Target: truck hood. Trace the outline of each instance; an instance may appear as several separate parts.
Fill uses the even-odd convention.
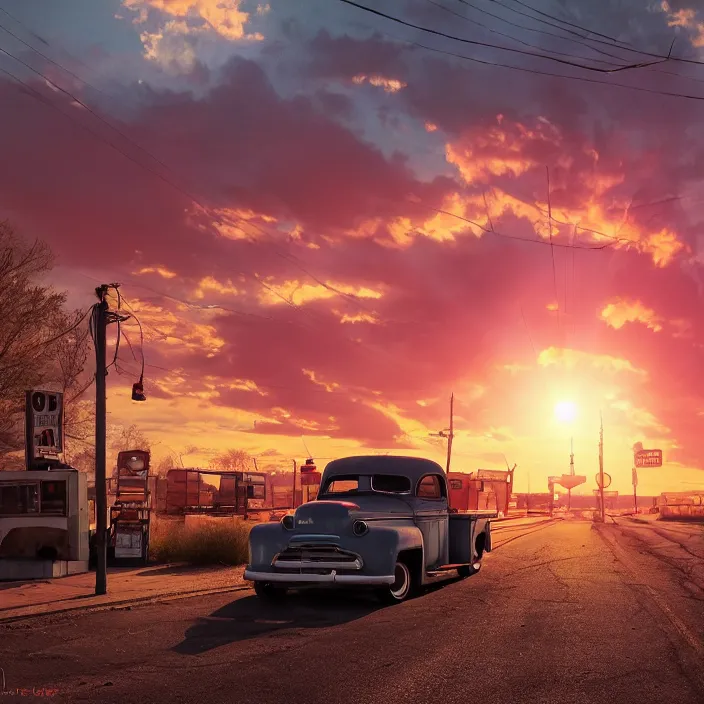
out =
[[[294,528],[295,532],[318,533],[326,534],[331,533],[338,534],[348,528],[355,520],[364,519],[371,520],[385,518],[408,518],[413,516],[411,508],[404,502],[393,497],[379,496],[360,496],[350,500],[317,500],[306,503],[297,508],[294,514]]]

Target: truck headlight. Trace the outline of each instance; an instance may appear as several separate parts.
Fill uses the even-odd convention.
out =
[[[369,528],[366,522],[361,520],[356,520],[353,525],[353,533],[358,536],[362,536],[368,532]]]
[[[288,530],[293,530],[294,526],[294,519],[292,515],[286,515],[281,519],[281,523],[284,528]]]

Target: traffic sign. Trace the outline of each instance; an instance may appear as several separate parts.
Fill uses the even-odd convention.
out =
[[[603,488],[605,488],[609,487],[612,481],[612,479],[610,475],[606,473],[603,474],[604,480],[604,484]],[[600,482],[600,475],[598,472],[595,477],[596,482],[598,487],[602,489]]]
[[[634,455],[634,463],[636,468],[661,467],[662,465],[662,450],[658,449],[649,450],[643,449],[635,452]]]
[[[586,476],[576,475],[562,475],[559,479],[558,483],[562,486],[567,489],[572,489],[586,482]]]
[[[47,459],[58,459],[58,455],[63,452],[63,393],[39,390],[26,391],[25,418],[25,430],[26,464],[29,469],[37,467],[37,462]]]

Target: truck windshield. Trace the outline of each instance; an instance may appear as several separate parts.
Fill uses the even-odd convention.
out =
[[[328,494],[355,493],[359,490],[359,478],[355,476],[341,476],[332,479],[328,482],[323,493]]]
[[[399,475],[374,474],[376,475],[348,475],[331,477],[320,494],[334,494],[367,493],[371,492],[401,494],[411,492],[411,483],[408,477]]]

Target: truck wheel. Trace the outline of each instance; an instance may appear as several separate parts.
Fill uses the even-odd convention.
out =
[[[481,563],[479,562],[472,565],[466,565],[458,568],[458,573],[461,578],[466,578],[471,576],[479,572],[481,567]]]
[[[255,593],[260,600],[271,602],[282,601],[286,596],[287,590],[285,587],[280,587],[272,585],[271,583],[259,582],[254,582],[254,587]]]
[[[394,583],[377,590],[377,595],[381,602],[385,604],[394,604],[402,602],[412,595],[416,589],[418,578],[416,572],[412,566],[400,560],[395,563],[395,569],[394,571],[395,579]]]

